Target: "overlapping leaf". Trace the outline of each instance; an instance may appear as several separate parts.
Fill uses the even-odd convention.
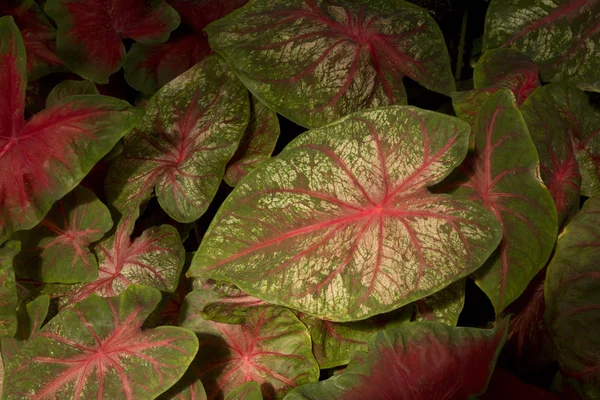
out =
[[[236,186],[239,181],[257,166],[261,162],[270,157],[274,149],[279,136],[280,130],[277,114],[251,95],[250,102],[250,120],[238,148],[227,166],[224,179],[230,186]]]
[[[82,187],[77,188],[58,201],[38,226],[31,230],[17,233],[14,237],[22,242],[22,252],[15,258],[15,269],[20,276],[32,278],[39,281],[48,282],[73,283],[93,281],[98,275],[98,264],[96,259],[89,249],[90,244],[101,239],[113,226],[110,213],[106,206],[100,202],[92,192]]]
[[[100,94],[93,82],[82,80],[84,81],[66,80],[56,85],[48,95],[46,99],[46,106],[48,109],[64,98],[73,95],[96,94]]]
[[[23,113],[25,89],[25,53],[22,38],[11,17],[1,17],[0,22],[0,171],[11,171],[0,175],[0,242],[4,241],[12,231],[32,228],[39,223],[55,201],[73,189],[99,159],[106,154],[139,118],[139,112],[131,108],[126,102],[107,97],[94,95],[65,98],[53,107],[42,112],[25,122]]]
[[[451,95],[453,107],[457,117],[467,122],[472,126],[475,126],[477,115],[482,106],[489,97],[499,89],[497,88],[484,88],[482,89],[474,89],[466,91],[454,92]],[[471,144],[474,145],[474,133],[472,130],[471,135]]]
[[[356,113],[328,126],[310,131],[295,140],[278,156],[264,162],[237,186],[216,215],[192,263],[188,276],[208,274],[215,279],[230,281],[251,295],[333,321],[351,321],[392,310],[433,293],[477,269],[496,247],[500,238],[499,227],[493,216],[472,202],[432,194],[425,188],[440,181],[463,160],[467,149],[469,126],[456,118],[414,108],[393,106]]]
[[[452,326],[456,326],[458,321],[459,316],[463,309],[465,298],[465,287],[466,279],[462,279],[433,294],[415,302],[415,312],[414,321],[438,321]]]
[[[20,243],[17,241],[8,241],[0,250],[0,337],[10,337],[14,336],[17,330],[17,308],[18,300],[15,277],[13,269],[13,260],[20,250]]]
[[[209,57],[165,86],[148,102],[146,114],[132,134],[125,138],[125,151],[112,165],[107,178],[106,189],[107,196],[114,206],[122,210],[137,207],[155,191],[161,207],[174,219],[181,222],[192,222],[203,214],[216,192],[225,172],[225,166],[235,152],[249,119],[249,103],[247,90],[217,55]]]
[[[471,328],[456,328],[435,322],[415,322],[388,329],[376,335],[370,343],[368,353],[358,353],[345,371],[323,382],[305,385],[294,390],[285,397],[286,400],[296,400],[309,399],[313,400],[412,399],[446,399],[464,400],[481,394],[485,389],[494,369],[497,357],[504,343],[506,332],[506,319],[495,329],[486,330]]]
[[[586,201],[581,210],[565,228],[558,240],[554,256],[547,269],[545,292],[545,299],[547,308],[545,318],[552,337],[563,379],[577,390],[581,398],[592,399],[600,397],[600,360],[598,356],[600,347],[600,338],[597,334],[600,318],[600,270],[598,262],[600,255],[600,197],[593,197]]]
[[[406,95],[402,80],[406,76],[437,92],[448,94],[455,89],[447,52],[442,35],[434,21],[425,10],[404,1],[383,1],[364,3],[346,1],[333,3],[325,0],[261,0],[251,2],[244,7],[209,25],[206,29],[211,47],[228,61],[253,94],[271,108],[302,126],[317,127],[357,110],[385,105],[406,103]]]
[[[498,314],[521,294],[533,278],[546,264],[555,243],[557,231],[557,215],[551,196],[538,175],[539,162],[536,150],[511,92],[506,89],[500,89],[487,100],[477,116],[475,129],[475,150],[467,158],[454,178],[449,180],[458,188],[454,194],[477,202],[492,213],[502,226],[503,238],[497,250],[475,274],[477,284],[487,294]]]
[[[197,333],[200,341],[199,351],[193,367],[206,389],[208,400],[221,399],[246,381],[257,381],[261,386],[263,396],[267,399],[281,399],[284,394],[295,386],[317,381],[319,373],[318,365],[312,354],[310,337],[306,328],[288,309],[272,306],[264,306],[251,309],[244,324],[229,324],[203,320],[199,314],[193,312],[194,307],[189,305],[187,314],[181,325]]]
[[[600,59],[597,55],[597,50],[600,45],[600,23],[598,19],[600,12],[600,0],[558,0],[554,1],[532,0],[492,0],[487,11],[483,44],[484,50],[499,48],[514,48],[528,55],[540,67],[542,79],[546,81],[571,81],[586,90],[600,91]]]
[[[108,76],[120,69],[125,55],[125,48],[121,39],[132,39],[141,43],[160,43],[167,40],[170,32],[179,25],[180,19],[176,11],[163,0],[137,0],[123,1],[95,0],[48,0],[45,4],[45,11],[55,21],[58,28],[57,37],[57,51],[60,57],[70,69],[86,79],[99,83],[108,83]]]
[[[496,368],[486,391],[479,399],[484,400],[495,400],[518,399],[553,400],[560,400],[560,397],[539,387],[530,384],[526,384],[510,372],[500,368]]]
[[[249,381],[232,390],[225,398],[225,400],[263,400],[261,389],[258,383],[253,381]]]
[[[62,311],[35,335],[7,365],[4,394],[6,399],[39,398],[106,398],[135,400],[153,399],[172,385],[182,376],[198,350],[198,340],[192,332],[178,327],[161,327],[149,330],[141,330],[142,323],[160,300],[160,292],[154,288],[132,285],[120,296],[107,299],[94,295],[68,309]]]
[[[521,109],[540,157],[542,178],[550,190],[557,209],[561,225],[579,209],[579,195],[591,196],[600,194],[600,113],[591,106],[584,92],[570,85],[563,83],[553,83],[535,91]]]

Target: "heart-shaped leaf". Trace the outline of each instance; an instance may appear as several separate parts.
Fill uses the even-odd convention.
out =
[[[25,122],[23,113],[25,89],[25,53],[22,38],[11,17],[1,17],[0,22],[0,171],[13,171],[9,174],[0,174],[0,242],[4,241],[12,231],[32,228],[39,223],[55,201],[73,189],[99,159],[106,154],[123,135],[128,132],[140,117],[140,113],[130,107],[126,102],[107,97],[94,95],[65,98],[53,107],[42,112]]]
[[[457,325],[459,316],[463,309],[465,298],[465,287],[466,279],[462,279],[433,294],[415,302],[415,312],[414,321],[438,321],[453,326]]]
[[[0,351],[5,365],[16,354],[18,353],[27,340],[33,337],[33,335],[39,331],[48,313],[50,302],[50,297],[46,295],[41,295],[26,304],[22,303],[17,312],[17,317],[18,321],[16,334],[10,338],[0,338]]]
[[[546,264],[555,243],[557,232],[557,215],[551,196],[538,175],[539,163],[537,152],[511,92],[506,89],[501,89],[489,98],[477,115],[475,128],[475,147],[458,171],[445,185],[457,187],[455,195],[477,202],[491,212],[502,225],[503,237],[499,247],[483,267],[475,272],[476,282],[491,300],[497,315],[521,294],[533,278]]]
[[[71,70],[86,79],[99,83],[108,83],[108,76],[120,69],[125,55],[125,48],[121,39],[132,39],[141,43],[160,43],[167,40],[171,31],[179,25],[180,19],[176,11],[163,0],[134,0],[113,2],[108,0],[46,0],[45,11],[56,23],[58,28],[57,37],[57,51],[60,57]]]
[[[546,81],[571,81],[586,90],[600,91],[600,59],[597,55],[597,50],[600,46],[600,26],[597,18],[600,13],[600,2],[593,0],[562,0],[554,1],[532,0],[492,0],[487,11],[483,44],[484,50],[499,48],[513,48],[528,55],[540,68],[542,79]]]
[[[300,125],[308,127],[318,127],[355,111],[385,105],[406,103],[406,95],[402,79],[406,76],[437,92],[448,94],[455,89],[447,51],[441,31],[426,10],[404,1],[391,1],[363,3],[345,1],[335,3],[322,0],[260,0],[251,2],[244,7],[209,25],[206,29],[211,47],[225,58],[253,94],[271,108]]]
[[[151,286],[165,292],[172,292],[176,290],[181,272],[185,259],[185,250],[176,229],[169,225],[164,225],[147,229],[138,237],[132,240],[131,236],[138,213],[134,212],[123,216],[116,229],[114,235],[101,241],[93,247],[98,259],[98,276],[96,280],[68,293],[62,303],[69,304],[79,302],[94,293],[104,297],[115,296],[123,292],[130,284],[138,284]]]
[[[235,152],[249,119],[249,107],[248,92],[218,56],[214,55],[207,58],[165,86],[153,96],[146,107],[147,112],[132,134],[126,137],[124,153],[111,165],[106,184],[107,196],[114,206],[122,210],[136,208],[145,200],[149,199],[154,188],[161,207],[174,219],[181,222],[193,222],[204,213],[216,192],[224,174],[226,165]]]
[[[260,385],[254,381],[249,381],[232,390],[225,398],[225,400],[263,400],[263,398]]]
[[[228,163],[224,178],[225,182],[231,186],[236,186],[239,181],[257,166],[261,162],[269,158],[274,149],[279,136],[280,130],[277,114],[251,95],[250,102],[250,120],[236,152]]]
[[[62,61],[56,54],[56,31],[49,19],[35,0],[3,0],[0,4],[0,15],[8,15],[12,16],[23,35],[27,61],[27,73],[29,81],[33,81],[49,73],[61,71],[65,69]]]
[[[556,394],[552,393],[533,385],[524,383],[512,373],[500,368],[496,368],[486,391],[479,399],[484,400],[493,400],[520,399],[551,400],[561,400]]]
[[[0,337],[10,337],[14,336],[17,330],[17,315],[16,311],[18,302],[15,277],[13,269],[13,260],[20,250],[20,243],[17,241],[8,241],[0,250]]]
[[[600,194],[600,113],[591,106],[584,92],[570,85],[563,83],[555,83],[545,86],[534,92],[521,108],[525,120],[540,157],[542,178],[550,190],[558,212],[561,225],[579,209],[579,195],[591,196]]]
[[[473,80],[475,88],[501,87],[510,89],[515,96],[518,105],[520,106],[535,89],[540,86],[539,75],[539,69],[531,59],[525,55],[516,51],[509,49],[496,49],[484,53],[475,66],[473,74]]]
[[[38,226],[31,230],[16,233],[14,237],[22,242],[22,252],[15,258],[15,269],[19,276],[28,277],[39,281],[67,283],[92,282],[98,275],[98,264],[96,259],[89,249],[90,244],[102,238],[113,226],[109,210],[91,191],[82,187],[77,188],[58,201]]]
[[[359,353],[342,373],[322,382],[305,385],[294,390],[285,397],[286,400],[296,400],[309,399],[313,400],[406,399],[432,399],[463,400],[482,393],[485,389],[494,369],[497,357],[504,343],[506,332],[506,319],[495,329],[486,330],[471,328],[457,328],[435,322],[416,322],[399,325],[379,333],[371,341],[368,353]]]
[[[265,399],[280,399],[288,391],[296,386],[318,381],[319,367],[312,353],[310,337],[305,326],[288,309],[272,306],[264,306],[251,309],[244,324],[229,324],[203,320],[199,314],[189,311],[180,325],[197,333],[200,342],[199,355],[194,362],[193,366],[206,389],[208,400],[221,399],[243,383],[253,380],[259,383]],[[191,311],[195,308],[191,305],[185,308]]]
[[[47,324],[21,350],[7,365],[4,394],[6,399],[39,398],[77,398],[153,399],[172,385],[182,376],[198,350],[198,340],[192,332],[178,327],[161,327],[149,330],[141,330],[142,322],[160,301],[160,291],[149,287],[133,285],[119,296],[107,299],[94,295],[68,309],[63,310]]]
[[[598,353],[600,346],[600,337],[596,334],[599,328],[600,316],[600,270],[598,262],[600,255],[600,197],[593,197],[586,201],[581,210],[565,228],[558,240],[554,256],[547,269],[545,292],[545,299],[547,308],[545,318],[549,328],[563,378],[576,388],[581,398],[592,399],[600,396],[600,360]]]
[[[290,144],[280,155],[264,162],[238,185],[220,208],[204,238],[188,272],[188,276],[210,275],[214,279],[232,282],[251,295],[322,318],[340,322],[357,320],[392,310],[433,293],[477,269],[496,247],[500,239],[499,225],[490,214],[474,203],[431,193],[426,188],[443,179],[462,161],[466,153],[470,128],[467,124],[453,117],[409,107],[393,106],[355,113],[327,126],[304,133]]]
[[[46,107],[48,108],[52,107],[61,100],[66,97],[74,95],[95,94],[99,94],[98,90],[93,82],[85,80],[81,81],[69,80],[65,80],[56,85],[47,96],[46,101]]]

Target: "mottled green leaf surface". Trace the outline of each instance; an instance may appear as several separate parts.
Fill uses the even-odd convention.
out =
[[[483,44],[484,50],[499,48],[514,48],[528,55],[540,67],[542,79],[546,81],[569,81],[586,90],[600,91],[600,58],[597,51],[600,46],[600,0],[492,0],[487,11]]]
[[[64,98],[70,96],[74,95],[97,94],[99,93],[94,83],[86,80],[79,81],[73,80],[66,80],[59,83],[51,90],[46,99],[46,106],[47,108],[51,107]]]
[[[202,382],[195,377],[191,367],[180,380],[180,381],[170,388],[168,391],[156,398],[159,400],[207,400],[207,398]]]
[[[475,126],[477,114],[487,99],[499,89],[497,88],[485,88],[481,89],[474,89],[466,91],[455,92],[451,93],[452,105],[457,117],[469,123],[473,127]],[[474,147],[474,129],[471,132],[471,137],[470,148]]]
[[[466,279],[462,279],[433,294],[415,302],[415,310],[414,321],[438,321],[452,326],[456,326],[458,321],[459,316],[463,309],[465,300],[465,285]]]
[[[180,325],[197,333],[200,344],[198,355],[192,366],[205,386],[208,399],[221,399],[242,384],[251,380],[259,383],[265,399],[280,399],[288,391],[296,386],[317,381],[319,374],[319,367],[312,353],[310,337],[306,327],[287,309],[274,306],[264,306],[251,309],[244,324],[229,324],[205,320],[191,307]]]
[[[73,283],[93,281],[98,275],[98,264],[96,258],[89,249],[90,244],[102,238],[113,226],[109,210],[91,191],[79,186],[56,203],[40,224],[31,230],[16,233],[14,237],[22,242],[22,252],[15,258],[15,268],[19,276],[26,277],[45,282]]]
[[[4,399],[8,400],[28,398],[43,399],[50,398],[75,399],[84,398],[142,400],[154,398],[171,386],[182,376],[198,350],[198,340],[192,332],[178,327],[161,327],[149,330],[141,330],[142,322],[160,301],[160,291],[148,287],[133,285],[119,296],[107,299],[94,295],[68,309],[63,310],[37,333],[10,362],[6,368]]]
[[[17,308],[18,300],[15,277],[13,269],[13,260],[20,250],[20,243],[17,241],[8,241],[0,250],[0,337],[13,337],[17,330]]]
[[[598,262],[600,255],[600,197],[593,197],[586,201],[581,210],[564,229],[558,240],[554,256],[547,270],[545,290],[546,310],[545,318],[551,334],[563,379],[576,389],[582,399],[594,399],[600,397],[600,337],[598,333],[600,318],[600,268]]]
[[[379,333],[371,340],[368,353],[360,352],[342,373],[322,382],[305,385],[294,390],[285,397],[286,400],[330,400],[437,399],[460,400],[473,398],[484,391],[495,367],[496,360],[505,341],[507,320],[503,320],[495,329],[457,328],[435,322],[416,322],[404,324]]]
[[[191,222],[199,218],[205,211],[216,192],[224,174],[226,165],[234,153],[243,134],[249,119],[249,107],[248,92],[218,56],[214,55],[207,58],[166,85],[153,96],[146,107],[146,114],[133,132],[125,138],[124,153],[111,165],[106,184],[106,193],[113,205],[121,210],[135,208],[150,197],[154,190],[162,208],[174,219],[181,222]]]
[[[430,193],[427,188],[443,179],[461,162],[466,154],[470,130],[467,124],[453,117],[409,107],[392,106],[355,113],[327,126],[307,132],[289,144],[280,155],[264,162],[237,186],[219,210],[194,258],[188,276],[209,275],[213,278],[232,282],[248,294],[319,317],[341,322],[362,319],[394,309],[435,292],[477,269],[496,247],[500,239],[499,225],[491,214],[472,202]]]
[[[263,400],[261,389],[258,383],[254,381],[249,381],[232,390],[225,398],[225,400]]]
[[[231,186],[235,186],[239,181],[251,171],[261,162],[270,157],[274,149],[279,136],[280,130],[277,114],[251,95],[250,102],[250,120],[238,148],[232,158],[228,163],[224,178],[225,182]]]
[[[524,291],[530,281],[546,264],[555,243],[557,232],[557,215],[551,196],[539,177],[539,162],[537,152],[511,92],[506,89],[500,89],[487,100],[477,116],[475,129],[475,147],[454,176],[444,184],[448,187],[455,186],[455,195],[477,202],[495,216],[502,226],[503,238],[498,248],[482,268],[475,272],[476,283],[488,296],[498,314]]]
[[[332,2],[321,0],[256,0],[206,27],[211,47],[225,58],[253,94],[268,106],[300,125],[313,128],[323,125],[345,115],[361,109],[393,104],[406,104],[406,95],[402,79],[406,76],[437,92],[448,94],[455,89],[447,51],[441,31],[426,10],[404,1],[386,0],[366,3],[357,1]]]

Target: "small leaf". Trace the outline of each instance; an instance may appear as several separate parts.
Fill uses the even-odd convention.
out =
[[[191,367],[178,382],[167,391],[158,397],[156,398],[159,400],[207,400],[206,394],[202,382],[193,376],[193,373],[190,373]]]
[[[280,130],[277,114],[251,95],[250,103],[251,107],[250,118],[248,125],[236,152],[228,164],[224,178],[225,182],[231,186],[236,186],[239,181],[251,171],[261,162],[269,158],[274,149],[279,136]]]
[[[257,382],[253,381],[249,381],[232,390],[225,398],[225,400],[263,400],[261,388]]]
[[[595,333],[599,330],[600,314],[600,270],[598,262],[600,255],[600,197],[593,197],[586,201],[581,210],[564,229],[558,240],[554,256],[547,269],[545,292],[546,310],[545,319],[550,331],[562,375],[565,381],[574,387],[583,399],[592,399],[600,397],[600,363],[598,353],[600,346],[600,337]]]
[[[459,316],[463,309],[465,298],[465,287],[466,279],[462,279],[433,294],[415,302],[415,312],[414,321],[438,321],[453,326],[457,325]]]
[[[211,47],[225,58],[252,93],[269,107],[300,125],[313,128],[333,121],[344,115],[363,109],[386,105],[406,103],[406,94],[402,79],[406,76],[437,92],[448,94],[455,89],[447,51],[441,31],[426,10],[406,2],[372,2],[368,3],[344,2],[340,6],[324,0],[257,0],[206,27]]]
[[[198,313],[189,313],[181,325],[197,333],[200,344],[199,355],[193,365],[205,387],[209,400],[221,399],[243,383],[253,380],[259,383],[265,399],[279,399],[293,387],[318,380],[319,372],[318,364],[312,355],[310,337],[306,328],[288,309],[272,306],[264,306],[251,309],[244,324],[238,325],[203,320]]]
[[[119,70],[123,62],[125,48],[121,39],[132,39],[141,43],[161,43],[167,40],[171,31],[179,25],[180,20],[177,12],[163,0],[136,0],[112,2],[107,0],[47,0],[45,4],[45,12],[55,21],[58,28],[57,37],[57,50],[60,57],[71,70],[84,78],[97,83],[108,83],[108,76]]]
[[[38,226],[31,230],[17,233],[14,237],[22,242],[22,252],[15,258],[15,270],[19,276],[25,277],[44,282],[73,283],[93,281],[98,275],[98,264],[96,259],[89,249],[90,244],[102,238],[113,226],[109,210],[91,191],[79,186],[58,201]]]
[[[469,126],[456,118],[411,107],[392,106],[355,113],[327,126],[304,133],[290,144],[278,156],[265,161],[239,184],[222,205],[205,236],[188,272],[190,277],[206,275],[233,283],[248,294],[322,318],[340,322],[357,320],[392,310],[433,293],[476,270],[491,253],[500,240],[499,227],[493,216],[474,203],[431,193],[426,188],[444,179],[462,160],[466,154]]]
[[[46,100],[46,107],[49,108],[53,106],[58,102],[64,98],[73,95],[95,94],[99,93],[94,83],[86,80],[82,81],[69,80],[65,80],[56,85],[49,93]]]
[[[458,189],[453,192],[457,196],[477,202],[492,213],[502,226],[503,238],[496,251],[474,275],[477,284],[491,300],[497,315],[521,294],[533,278],[546,264],[555,243],[557,232],[557,215],[551,196],[539,177],[539,163],[536,150],[511,92],[506,89],[500,89],[487,100],[477,116],[475,129],[475,147],[453,178],[449,179],[444,185],[453,185]]]
[[[531,59],[525,55],[516,51],[508,49],[496,49],[484,53],[475,66],[473,74],[473,80],[475,88],[479,89],[493,87],[501,87],[510,89],[513,93],[519,107],[533,91],[540,86],[539,76],[539,69]]]
[[[160,292],[154,288],[132,285],[121,296],[105,299],[94,295],[68,309],[63,310],[37,333],[9,363],[6,372],[4,397],[8,400],[26,397],[45,398],[70,398],[153,399],[172,385],[182,376],[198,350],[198,340],[192,332],[178,327],[161,327],[149,330],[141,330],[142,323],[160,300]]]
[[[152,97],[147,106],[147,112],[132,134],[126,137],[124,153],[112,164],[107,178],[106,189],[108,199],[118,210],[126,210],[138,206],[145,200],[149,199],[154,188],[161,207],[174,219],[181,222],[192,222],[200,217],[206,210],[217,190],[225,172],[225,166],[235,152],[249,119],[248,92],[218,56],[214,54],[166,85]]]
[[[543,81],[570,81],[585,90],[600,91],[600,59],[597,55],[597,50],[600,46],[600,40],[598,18],[600,14],[600,2],[593,0],[563,0],[553,1],[531,0],[492,0],[487,10],[483,45],[484,49],[505,48],[513,48],[529,56],[540,68]]]
[[[17,314],[16,312],[18,300],[15,277],[13,270],[13,260],[20,250],[20,243],[17,241],[8,241],[0,250],[0,338],[14,336],[17,331]]]
[[[463,400],[481,394],[485,389],[494,369],[498,355],[504,343],[506,332],[506,319],[495,329],[486,330],[471,328],[457,328],[435,322],[416,322],[404,324],[386,330],[377,334],[370,343],[368,353],[358,353],[345,371],[323,382],[305,385],[294,390],[285,397],[286,400],[300,400],[304,399],[319,400],[357,399],[434,399]]]
[[[498,90],[498,88],[485,88],[483,89],[474,89],[466,91],[456,92],[451,93],[452,104],[457,117],[468,123],[475,128],[477,115],[479,111],[490,96]],[[474,147],[475,133],[472,129],[469,149]]]

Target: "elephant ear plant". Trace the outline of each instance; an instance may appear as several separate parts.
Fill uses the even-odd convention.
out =
[[[0,386],[1,399],[247,399],[496,399],[501,398],[600,399],[600,228],[600,0],[494,0],[465,8],[461,36],[442,12],[420,7],[430,2],[394,0],[127,0],[6,0],[0,7]],[[468,39],[482,38],[483,53],[468,67],[452,71],[472,50]],[[480,32],[466,23],[466,15],[486,23]]]

